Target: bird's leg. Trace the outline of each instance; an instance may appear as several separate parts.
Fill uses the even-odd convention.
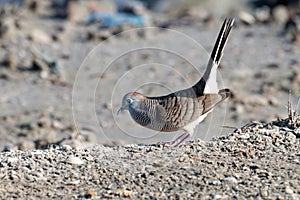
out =
[[[190,143],[190,141],[185,140],[190,137],[190,134],[187,132],[186,132],[174,140],[175,143],[174,144],[175,147],[180,146],[189,145]]]
[[[158,144],[169,146],[176,146],[174,147],[181,146],[183,143],[184,145],[185,140],[191,135],[187,132],[184,133],[177,138],[173,141],[169,142],[161,142]]]

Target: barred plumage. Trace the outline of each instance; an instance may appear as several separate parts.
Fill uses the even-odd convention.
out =
[[[230,89],[225,89],[219,90],[217,86],[216,77],[216,71],[222,57],[224,48],[228,39],[229,34],[233,25],[234,19],[226,19],[223,24],[218,36],[205,72],[202,78],[192,87],[163,96],[153,97],[148,97],[136,92],[127,93],[123,98],[122,106],[118,112],[128,109],[132,118],[139,124],[143,126],[157,131],[168,132],[180,130],[184,130],[186,132],[174,141],[166,144],[177,145],[181,144],[188,136],[192,135],[196,125],[199,124],[214,107],[225,99],[230,96]]]

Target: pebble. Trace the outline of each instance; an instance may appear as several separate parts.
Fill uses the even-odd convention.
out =
[[[33,59],[32,67],[31,69],[35,71],[49,71],[49,64],[45,62],[45,61],[40,58],[37,58],[37,57]]]
[[[233,184],[237,184],[238,182],[236,178],[234,177],[227,177],[223,179],[225,182]]]
[[[272,14],[276,22],[280,24],[284,24],[288,19],[289,18],[288,13],[288,11],[286,7],[287,6],[279,5],[277,6],[273,9]]]
[[[69,145],[65,144],[61,146],[63,150],[68,151],[72,149],[73,148]]]
[[[78,180],[74,180],[67,182],[67,185],[77,185],[82,181]]]
[[[73,156],[71,156],[66,159],[66,163],[77,165],[83,165],[85,163],[81,158]]]
[[[297,139],[296,135],[292,132],[287,132],[286,134],[286,138],[289,142],[294,143],[298,140]]]
[[[249,13],[245,11],[241,11],[238,15],[239,19],[244,23],[248,25],[253,25],[255,23],[255,19],[254,16]]]
[[[181,156],[178,160],[180,162],[185,162],[189,159],[188,155],[184,154],[186,155]]]
[[[84,194],[85,198],[90,199],[95,197],[96,196],[96,192],[92,189],[88,189],[85,194],[85,196]]]
[[[14,163],[18,161],[19,159],[16,157],[10,157],[7,159],[7,163]]]
[[[221,181],[220,181],[216,179],[210,179],[207,181],[209,184],[216,185],[221,185]]]
[[[13,54],[15,53],[9,53],[4,60],[4,64],[8,66],[10,70],[16,71],[17,67],[18,67],[19,63],[18,59],[16,55]]]
[[[267,187],[263,187],[261,190],[261,196],[265,198],[269,197],[268,196],[268,188]]]
[[[5,17],[1,16],[0,21],[0,38],[6,38],[6,39],[10,38],[12,39],[16,34],[15,19],[12,17]]]
[[[217,194],[213,196],[213,199],[219,200],[217,199],[222,199],[222,197],[224,196]]]
[[[40,77],[43,79],[47,79],[49,76],[49,72],[45,70],[42,70],[40,73]]]
[[[243,105],[241,104],[236,104],[235,107],[232,108],[236,111],[237,114],[241,114],[245,112],[245,109]]]
[[[273,106],[280,106],[280,103],[279,99],[273,96],[269,96],[268,99],[269,104]]]
[[[268,22],[270,20],[271,16],[271,14],[270,7],[266,6],[262,6],[264,7],[256,8],[255,11],[255,18],[260,22]]]
[[[120,190],[115,190],[113,193],[119,196],[124,197],[131,197],[132,195],[132,191],[128,190],[124,190],[118,189]]]
[[[29,35],[30,39],[36,42],[41,43],[50,44],[52,42],[52,38],[49,34],[44,31],[40,29],[34,29],[34,31],[33,29]]]
[[[51,125],[53,128],[58,130],[63,129],[64,126],[63,125],[60,121],[56,120],[53,120]]]
[[[0,79],[1,79],[9,81],[13,79],[12,78],[9,74],[10,73],[5,72],[1,72],[3,73],[0,73]]]
[[[29,140],[23,141],[20,143],[19,142],[18,149],[23,150],[35,149],[36,146],[35,145],[34,141]]]
[[[293,194],[294,192],[291,188],[290,186],[286,186],[285,188],[285,192],[288,194]]]

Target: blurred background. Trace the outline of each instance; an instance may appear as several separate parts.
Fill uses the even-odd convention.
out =
[[[138,91],[150,96],[160,95],[188,87],[198,80],[205,69],[209,54],[225,17],[235,17],[236,21],[224,54],[219,71],[220,88],[226,87],[232,89],[232,97],[225,103],[220,105],[197,129],[194,137],[205,140],[231,132],[251,121],[271,121],[277,118],[287,118],[287,106],[290,92],[294,110],[299,112],[300,80],[300,29],[299,0],[244,0],[238,1],[222,0],[55,0],[0,0],[0,150],[47,148],[51,145],[69,145],[73,147],[82,147],[98,143],[108,145],[120,145],[132,143],[152,143],[171,140],[181,133],[158,133],[142,128],[134,123],[126,112],[117,117],[115,113],[121,104],[122,96],[129,91]]]

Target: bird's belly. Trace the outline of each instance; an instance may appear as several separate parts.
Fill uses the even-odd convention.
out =
[[[146,122],[135,118],[134,121],[138,123],[138,124],[142,126],[156,131],[165,132],[171,132],[176,131],[180,129],[181,128],[175,125],[174,124],[174,123],[166,121],[161,121],[154,119],[148,121],[148,123],[144,123]]]
[[[142,126],[156,131],[165,132],[171,132],[176,131],[180,129],[180,127],[177,127],[172,124],[169,122],[158,122],[156,121],[153,123],[146,124],[138,120],[135,120],[136,122]]]
[[[174,125],[174,123],[172,122],[159,122],[154,120],[155,122],[153,123],[145,124],[140,121],[137,120],[136,122],[142,126],[156,131],[165,132],[173,132],[182,129],[186,131],[192,135],[196,126],[204,120],[208,114],[209,113],[205,113],[205,114],[200,116],[195,120],[181,127],[179,126]]]
[[[195,120],[190,123],[189,123],[182,128],[182,129],[186,131],[191,135],[195,132],[194,131],[195,127],[205,119],[208,113],[206,113],[202,115]]]

